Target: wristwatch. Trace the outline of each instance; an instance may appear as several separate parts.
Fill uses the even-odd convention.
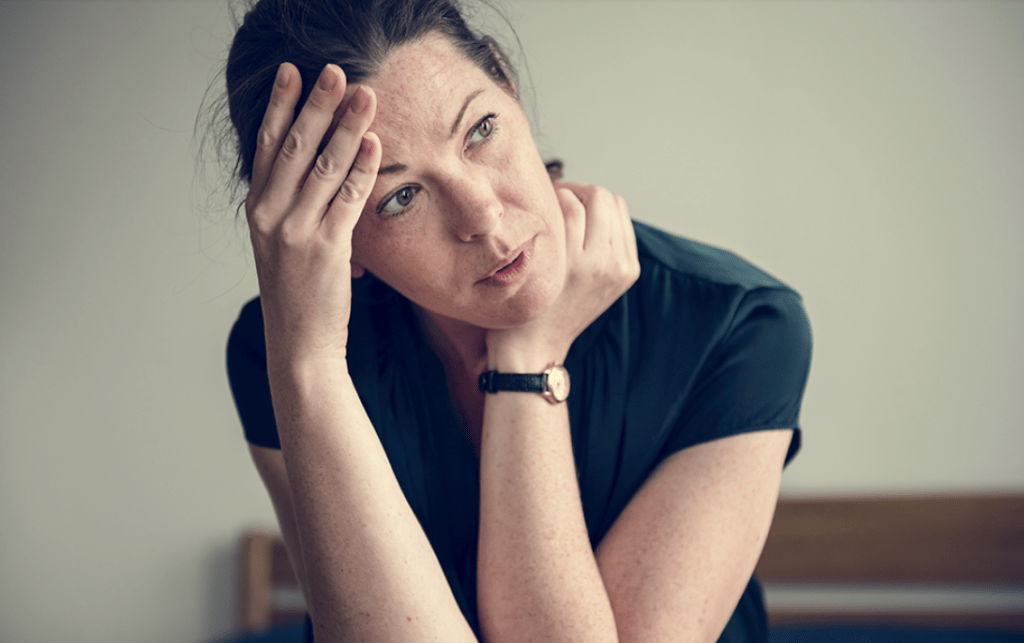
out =
[[[550,403],[555,404],[563,402],[567,399],[570,389],[570,380],[568,371],[560,364],[551,364],[540,374],[522,374],[500,373],[494,370],[485,372],[479,376],[479,387],[482,392],[489,393],[495,393],[500,391],[533,392],[538,393]]]

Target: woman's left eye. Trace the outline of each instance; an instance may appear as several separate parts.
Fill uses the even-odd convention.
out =
[[[470,132],[469,141],[472,143],[478,143],[491,136],[497,125],[492,121],[498,116],[492,113],[486,116],[478,122]]]
[[[414,186],[404,186],[382,202],[377,208],[377,212],[390,218],[398,215],[404,212],[407,207],[411,204],[415,195],[419,192],[419,188]]]

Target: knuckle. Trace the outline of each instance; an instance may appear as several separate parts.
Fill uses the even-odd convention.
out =
[[[257,135],[257,148],[265,150],[268,149],[272,149],[276,144],[276,136],[267,123],[263,123],[259,129]]]
[[[571,215],[578,215],[585,212],[585,206],[579,197],[573,192],[563,187],[563,204],[566,205]]]
[[[286,247],[296,247],[302,244],[304,240],[304,232],[302,226],[292,218],[286,218],[280,225],[277,235],[280,243]]]
[[[359,204],[364,197],[362,188],[350,180],[346,180],[342,185],[338,192],[338,196],[344,203],[351,204]]]
[[[246,211],[250,229],[254,232],[265,236],[269,231],[270,224],[272,217],[265,205],[257,203],[250,205],[247,201],[246,206]]]
[[[341,165],[338,161],[325,151],[325,152],[319,155],[314,165],[313,171],[319,176],[323,178],[332,178],[339,174],[341,170]]]
[[[281,147],[280,154],[286,158],[295,159],[299,157],[305,147],[304,140],[300,133],[293,128],[286,137]]]
[[[626,276],[630,283],[635,282],[639,278],[641,271],[641,267],[639,261],[634,259],[630,261],[627,269]]]

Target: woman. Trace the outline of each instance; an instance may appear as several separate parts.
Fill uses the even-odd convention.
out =
[[[752,573],[770,524],[782,468],[798,447],[797,414],[809,363],[809,329],[795,292],[732,255],[632,223],[624,199],[592,185],[552,182],[532,140],[509,63],[494,41],[471,34],[455,7],[443,0],[261,0],[246,17],[233,42],[227,70],[229,105],[239,141],[239,175],[250,184],[246,206],[262,296],[245,307],[229,339],[229,374],[252,455],[270,496],[309,607],[316,641],[587,641],[766,640],[764,609]]]

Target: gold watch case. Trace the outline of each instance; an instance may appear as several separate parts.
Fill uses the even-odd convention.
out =
[[[570,390],[570,378],[568,372],[563,365],[552,364],[542,372],[546,377],[546,390],[540,393],[549,403],[556,404],[564,402],[568,397]]]

